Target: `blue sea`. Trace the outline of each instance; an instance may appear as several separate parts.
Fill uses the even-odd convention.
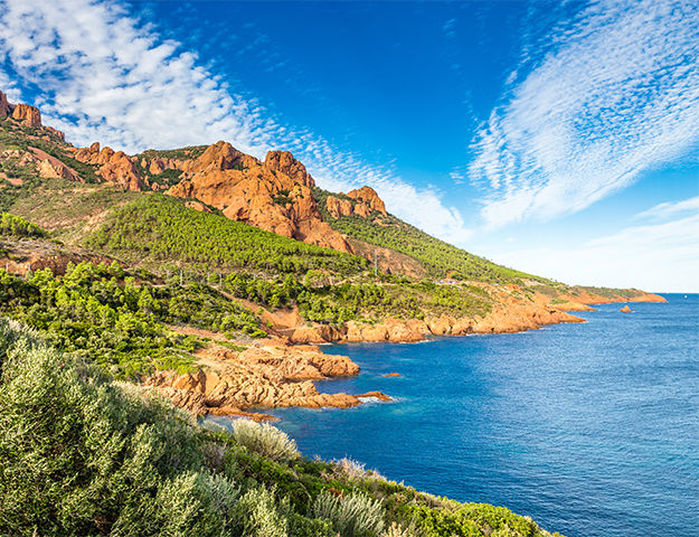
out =
[[[428,492],[461,500],[502,505],[522,515],[529,515],[544,528],[571,537],[631,537],[699,535],[699,295],[666,295],[668,304],[631,304],[634,314],[619,313],[621,304],[600,305],[597,311],[580,313],[588,323],[556,325],[525,333],[444,338],[421,344],[354,344],[326,346],[325,352],[348,355],[362,367],[359,377],[319,382],[321,391],[357,393],[378,389],[396,398],[394,403],[372,403],[350,410],[283,409],[273,412],[283,420],[278,425],[295,438],[303,454],[330,459],[348,456],[392,479]],[[382,374],[398,372],[401,378],[382,378]]]

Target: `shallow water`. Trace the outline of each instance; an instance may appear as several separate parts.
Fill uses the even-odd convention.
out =
[[[520,514],[533,516],[544,528],[572,537],[699,536],[699,295],[667,295],[669,304],[632,304],[634,314],[619,314],[620,304],[599,306],[599,311],[582,313],[589,323],[552,326],[528,333],[446,338],[423,344],[354,344],[323,347],[326,352],[350,355],[363,369],[357,378],[318,382],[321,391],[359,393],[378,389],[398,398],[394,403],[371,403],[352,410],[283,409],[272,412],[283,419],[278,426],[293,435],[303,453],[329,459],[350,456],[388,477],[423,490],[457,499],[503,505]],[[388,372],[400,372],[401,378],[383,378]]]

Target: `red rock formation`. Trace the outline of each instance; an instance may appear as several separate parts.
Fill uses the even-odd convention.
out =
[[[359,189],[353,190],[347,193],[348,197],[359,200],[362,200],[367,207],[372,211],[377,211],[386,216],[386,213],[385,205],[378,195],[375,190],[368,186],[364,186]]]
[[[14,107],[11,117],[25,126],[32,127],[41,126],[41,116],[38,108],[24,104],[19,104]]]
[[[336,219],[345,216],[356,215],[365,218],[369,217],[374,211],[387,215],[384,203],[378,196],[374,190],[366,185],[362,188],[350,191],[347,195],[351,200],[330,195],[326,199],[326,209],[331,216]]]
[[[619,310],[620,312],[625,313],[632,313],[633,311],[629,306],[628,304],[627,304]]]
[[[222,211],[225,216],[231,219],[245,222],[278,234],[306,242],[347,252],[353,251],[346,240],[323,221],[312,193],[313,180],[302,164],[295,160],[291,154],[286,152],[269,152],[264,164],[253,157],[241,153],[225,142],[218,142],[210,147],[184,170],[190,175],[166,192],[170,195],[187,198],[195,198]]]
[[[331,216],[336,219],[345,216],[351,216],[354,212],[354,208],[352,202],[348,200],[335,197],[331,195],[326,198],[326,209]]]
[[[12,110],[5,94],[0,91],[0,120],[10,115]]]
[[[78,182],[84,182],[76,171],[66,165],[58,159],[37,148],[29,147],[30,150],[38,160],[37,169],[41,178],[61,178]]]
[[[264,164],[268,169],[280,172],[291,178],[294,182],[311,188],[315,186],[315,182],[302,163],[295,159],[290,152],[282,151],[272,151],[267,153]]]
[[[238,415],[246,409],[297,406],[316,408],[325,407],[347,408],[361,404],[360,398],[374,397],[384,401],[391,399],[378,391],[356,396],[342,393],[328,394],[318,392],[311,381],[333,376],[356,375],[359,371],[358,366],[347,357],[323,354],[317,347],[301,346],[292,347],[275,345],[265,345],[257,347],[251,347],[239,353],[222,347],[213,347],[200,352],[200,368],[194,373],[179,375],[172,371],[160,371],[145,380],[146,384],[154,386],[177,405],[200,415],[209,413],[223,415]]]
[[[81,148],[74,151],[74,157],[78,160],[86,163],[100,166],[96,173],[107,182],[125,189],[137,191],[143,190],[144,183],[134,163],[130,157],[121,151],[116,152],[109,147],[105,147],[100,150],[100,144],[95,142],[88,148]]]

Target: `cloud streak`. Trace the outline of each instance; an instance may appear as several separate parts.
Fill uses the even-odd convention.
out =
[[[565,213],[576,212],[629,185],[643,173],[690,153],[699,147],[699,8],[696,2],[646,0],[642,1],[610,0],[592,3],[568,24],[555,33],[538,56],[542,58],[538,65],[519,65],[518,74],[528,69],[528,74],[515,77],[500,103],[480,127],[471,146],[473,156],[468,170],[472,183],[484,191],[481,214],[488,226],[497,227],[528,219],[548,220]]]
[[[373,186],[385,200],[393,213],[446,240],[463,240],[468,233],[457,210],[444,205],[435,191],[416,188],[399,177],[392,167],[367,164],[360,155],[337,149],[307,128],[286,125],[275,117],[252,96],[232,91],[224,79],[200,64],[197,55],[175,40],[161,38],[152,26],[130,14],[117,2],[78,0],[45,1],[0,0],[0,82],[14,89],[13,97],[20,98],[20,88],[38,88],[36,103],[41,108],[47,123],[64,130],[71,141],[83,145],[96,140],[133,153],[148,148],[165,148],[227,140],[241,150],[260,157],[269,149],[288,149],[306,164],[322,186],[346,190],[365,184]]]

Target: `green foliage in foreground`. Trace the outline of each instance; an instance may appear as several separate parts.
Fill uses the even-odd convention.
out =
[[[504,509],[480,504],[462,504],[430,496],[368,473],[359,476],[347,475],[339,465],[299,458],[279,463],[241,445],[228,433],[200,428],[188,416],[131,385],[115,382],[89,363],[47,347],[33,331],[0,317],[0,535],[53,537],[102,535],[144,537],[155,536],[335,537],[338,533],[365,537],[412,536],[542,537],[550,535],[529,520]]]
[[[345,216],[335,219],[325,210],[325,201],[330,193],[315,188],[314,195],[318,201],[319,208],[324,218],[335,230],[374,245],[391,249],[411,256],[426,268],[430,277],[443,278],[448,275],[456,279],[498,283],[507,282],[519,282],[523,279],[547,280],[498,265],[431,236],[415,227],[408,224],[391,215],[385,216],[376,214],[371,218],[364,218],[357,216]]]
[[[3,211],[0,215],[0,235],[8,235],[21,238],[24,237],[46,237],[47,233],[44,229],[37,225],[28,221],[23,218]]]
[[[240,222],[236,222],[216,214],[200,212],[186,207],[179,200],[159,194],[138,197],[134,202],[116,210],[105,225],[88,240],[89,247],[112,253],[126,259],[142,260],[145,256],[155,263],[176,262],[201,265],[210,269],[224,270],[239,269],[278,273],[303,273],[312,269],[326,269],[340,275],[363,271],[368,263],[365,259],[280,236]]]
[[[55,277],[49,269],[38,271],[25,280],[0,269],[0,311],[41,331],[50,342],[69,353],[93,360],[118,377],[134,378],[151,372],[154,368],[187,370],[193,360],[191,353],[197,344],[195,339],[177,334],[168,328],[168,324],[183,324],[224,332],[241,331],[253,337],[264,336],[254,315],[206,286],[192,283],[182,286],[175,284],[157,286],[145,281],[138,282],[114,262],[111,266],[82,263],[69,267],[64,277]]]

